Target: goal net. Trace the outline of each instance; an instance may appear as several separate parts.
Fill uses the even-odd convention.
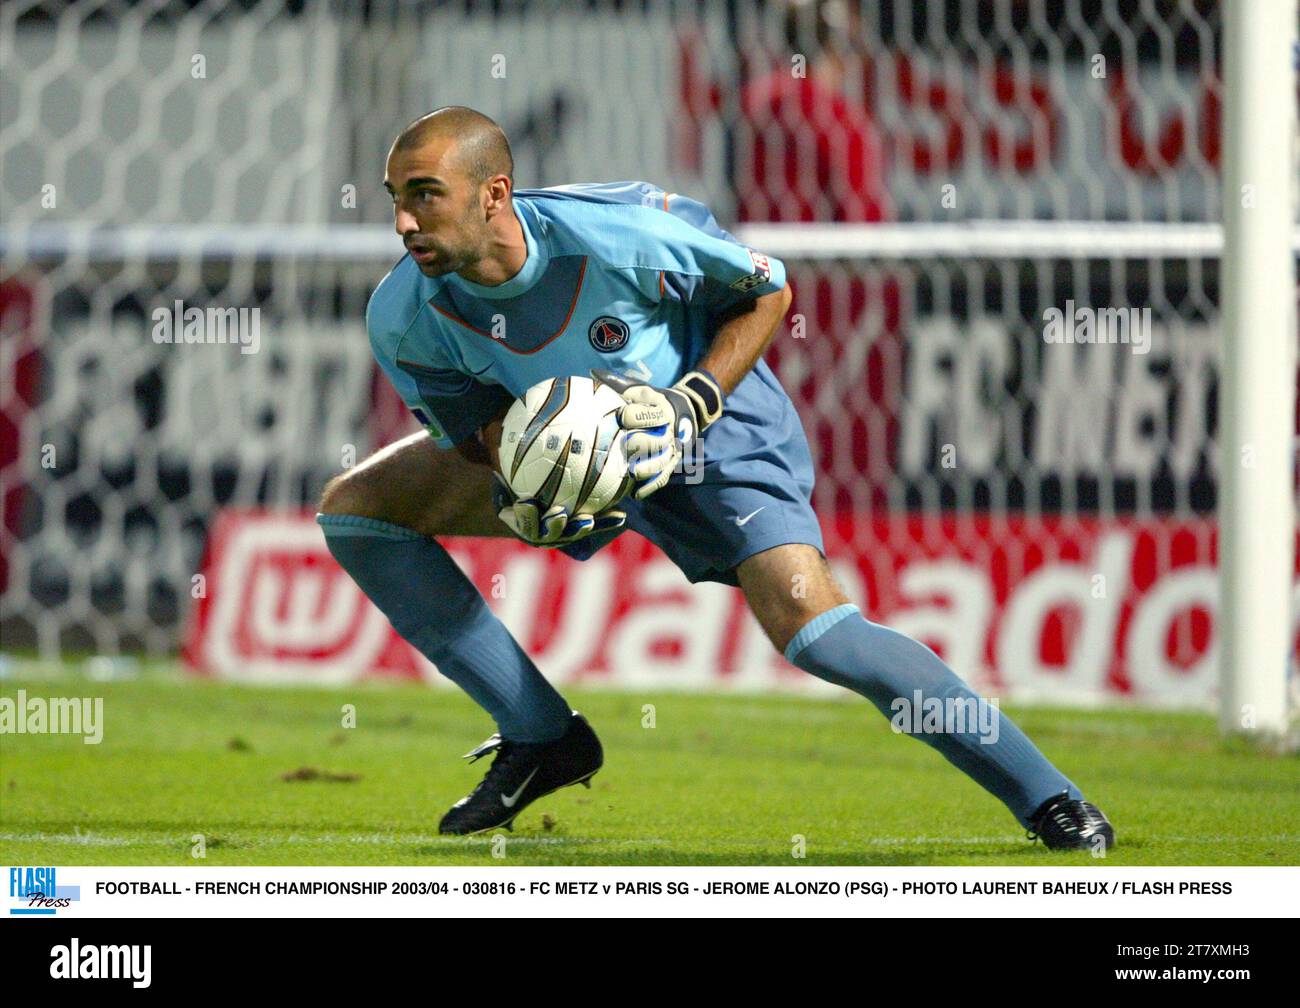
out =
[[[816,457],[816,507],[837,572],[867,613],[934,645],[971,683],[1010,697],[1207,704],[1214,693],[1220,270],[1221,21],[1213,0],[1063,0],[673,3],[337,3],[296,0],[14,3],[0,7],[0,393],[4,427],[0,626],[9,660],[184,654],[204,670],[235,677],[326,680],[428,670],[386,635],[328,567],[309,513],[326,478],[415,426],[372,365],[362,319],[368,294],[401,252],[380,182],[387,143],[409,119],[437,105],[467,103],[497,118],[512,138],[520,187],[638,178],[702,199],[746,243],[785,260],[797,298],[767,357],[795,402]],[[549,675],[567,681],[646,685],[818,688],[773,655],[732,591],[703,585],[691,596],[665,560],[623,539],[584,565],[502,542],[448,544]]]

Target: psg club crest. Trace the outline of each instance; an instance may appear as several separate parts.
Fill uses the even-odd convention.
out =
[[[628,325],[620,319],[610,316],[601,316],[592,323],[589,329],[589,339],[594,348],[599,351],[607,353],[616,351],[625,346],[629,339],[630,331]]]

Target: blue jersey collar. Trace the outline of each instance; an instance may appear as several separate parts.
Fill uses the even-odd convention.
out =
[[[530,219],[524,203],[512,198],[515,214],[520,223],[526,243],[527,257],[519,272],[500,285],[482,285],[467,280],[455,273],[448,274],[448,279],[459,288],[476,297],[495,300],[517,297],[527,291],[539,280],[546,270],[549,258],[540,247],[530,227]]]

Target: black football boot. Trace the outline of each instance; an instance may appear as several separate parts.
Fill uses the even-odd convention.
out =
[[[500,827],[511,828],[515,817],[532,802],[561,788],[578,783],[590,787],[590,779],[603,765],[603,750],[598,738],[584,717],[574,711],[567,734],[556,740],[543,743],[525,743],[506,740],[495,734],[465,756],[472,762],[492,752],[497,753],[492,765],[478,786],[449,810],[439,823],[439,833],[459,835],[471,834]]]

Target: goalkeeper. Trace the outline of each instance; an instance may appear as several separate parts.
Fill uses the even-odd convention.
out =
[[[819,524],[810,504],[814,467],[794,406],[761,357],[791,302],[782,263],[737,243],[699,202],[636,182],[514,191],[508,140],[493,121],[469,108],[447,107],[423,116],[403,130],[388,153],[385,183],[407,253],[377,287],[366,310],[371,346],[384,371],[425,430],[388,446],[326,486],[318,516],[331,552],[400,633],[492,716],[498,731],[469,756],[496,755],[483,781],[442,817],[440,833],[463,834],[509,825],[527,804],[563,786],[589,781],[604,757],[594,730],[548,682],[434,537],[511,535],[583,560],[629,528],[652,540],[691,580],[737,585],[773,645],[808,673],[858,692],[889,717],[895,701],[985,704],[926,646],[869,620],[848,600],[827,569]],[[513,400],[541,379],[590,373],[614,386],[629,403],[620,413],[638,486],[617,511],[590,517],[511,498],[491,465],[500,419]],[[1113,843],[1111,824],[1008,718],[989,705],[976,717],[916,735],[1005,804],[1021,824],[1056,849]]]

